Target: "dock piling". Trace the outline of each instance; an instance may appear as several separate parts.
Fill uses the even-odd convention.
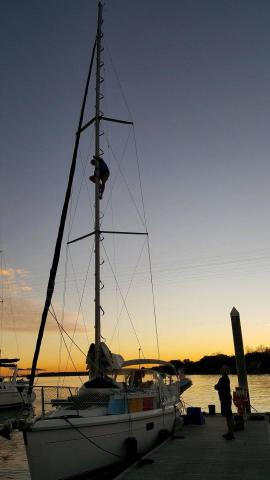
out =
[[[247,372],[245,358],[243,343],[242,332],[241,330],[240,315],[234,306],[230,314],[232,327],[233,336],[235,353],[236,367],[238,379],[238,383],[239,387],[243,388],[246,392],[248,400],[248,404],[246,408],[247,413],[250,413],[250,405],[248,384],[247,377]]]

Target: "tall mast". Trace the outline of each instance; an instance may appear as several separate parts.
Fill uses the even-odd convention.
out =
[[[96,48],[96,41],[95,43],[92,52],[90,64],[83,98],[74,148],[65,197],[64,204],[62,210],[57,238],[55,246],[54,255],[49,277],[45,302],[44,306],[37,340],[32,363],[31,375],[30,376],[28,393],[31,393],[33,387],[39,354],[47,318],[53,295],[57,270],[59,261],[64,232],[65,225],[71,193],[74,175],[76,167],[77,156],[79,145],[81,132],[83,131],[83,125],[84,115],[92,69]]]
[[[100,339],[101,335],[100,324],[100,205],[99,190],[100,168],[99,155],[100,157],[100,102],[102,97],[100,89],[101,83],[101,54],[102,48],[101,44],[102,34],[102,5],[99,1],[98,8],[98,20],[96,44],[97,48],[96,59],[96,94],[95,117],[95,153],[96,161],[95,168],[96,172],[95,185],[95,365],[94,372],[95,376],[99,376]]]

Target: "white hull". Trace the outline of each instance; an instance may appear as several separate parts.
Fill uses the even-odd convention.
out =
[[[15,385],[10,384],[2,383],[0,387],[0,409],[9,408],[15,407],[23,405],[27,405],[33,401],[32,397],[30,402],[29,403],[29,398],[27,394],[27,388],[24,388],[22,391],[18,390],[17,386]]]
[[[126,440],[131,437],[136,438],[139,455],[143,454],[155,445],[158,439],[159,432],[164,429],[172,432],[177,410],[173,405],[163,408],[129,414],[81,418],[70,418],[66,420],[62,418],[51,418],[40,420],[27,429],[24,435],[29,466],[32,480],[67,480],[79,475],[109,467],[127,459],[127,453]]]

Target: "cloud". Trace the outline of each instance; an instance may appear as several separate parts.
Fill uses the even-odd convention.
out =
[[[9,277],[11,274],[10,270],[6,269],[0,269],[0,276],[7,277]]]
[[[14,296],[4,299],[3,306],[3,312],[2,327],[3,331],[20,332],[38,332],[43,308],[43,304],[39,301],[23,297]],[[65,316],[63,325],[66,331],[72,332],[74,328],[77,316],[77,312],[72,312],[70,311],[65,313]],[[49,312],[46,328],[46,331],[51,332],[60,331],[57,323]],[[85,327],[80,317],[77,323],[76,333],[85,332]],[[58,322],[60,323],[61,317],[61,308],[54,305],[54,308]]]
[[[32,287],[29,284],[29,272],[25,270],[18,268],[17,269],[13,268],[0,269],[0,285],[5,293],[7,292],[8,294],[15,295],[20,294],[20,292],[28,292],[32,291]]]
[[[6,268],[0,270],[0,287],[1,299],[3,299],[3,303],[1,303],[1,320],[2,330],[8,332],[27,332],[36,333],[38,332],[44,305],[43,301],[31,298],[29,294],[33,289],[29,283],[30,272],[19,268]],[[73,332],[76,323],[76,333],[85,332],[85,326],[81,317],[77,312],[67,311],[64,317],[63,326],[69,334]],[[59,325],[49,312],[46,327],[46,331],[51,332],[59,331]],[[54,309],[58,322],[61,323],[62,313],[61,306],[54,304]]]
[[[7,277],[8,277],[11,279],[18,278],[16,277],[24,278],[28,276],[29,274],[29,272],[25,270],[21,269],[18,269],[10,268],[8,269],[0,269],[0,276]]]

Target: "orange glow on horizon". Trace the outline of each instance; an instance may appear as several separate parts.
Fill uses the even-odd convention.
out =
[[[182,354],[179,354],[176,349],[172,351],[170,355],[166,354],[160,356],[161,359],[166,361],[177,360],[182,360],[188,359],[192,361],[199,361],[202,357],[215,355],[219,353],[231,356],[234,355],[233,345],[230,349],[225,349],[220,348],[217,350],[210,349],[203,351],[198,350],[193,352],[182,352]],[[47,354],[42,354],[39,361],[38,366],[39,369],[44,371],[51,372],[61,371],[74,372],[75,370],[71,362],[63,361],[60,366],[60,369],[57,361],[51,355]],[[74,354],[73,356],[73,360],[76,367],[76,371],[86,372],[86,365],[84,360],[82,360],[81,356]],[[21,356],[20,367],[23,368],[30,368],[32,360],[28,354],[28,359],[27,361],[23,355]],[[125,360],[130,360],[135,358],[139,358],[138,355],[133,355],[128,352],[123,355]],[[152,358],[157,359],[157,355],[149,355],[148,358]],[[250,346],[248,348],[255,350],[258,345],[254,345],[254,347]],[[143,357],[142,360],[143,363]]]

